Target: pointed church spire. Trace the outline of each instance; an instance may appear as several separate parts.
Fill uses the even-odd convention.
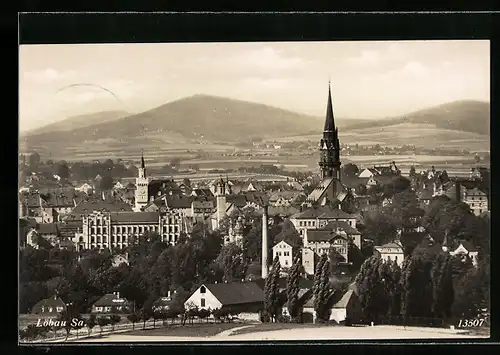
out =
[[[144,169],[145,169],[145,164],[143,150],[141,152],[141,168]]]
[[[328,99],[326,116],[324,128],[324,132],[335,132],[335,125],[333,112],[333,108],[331,94],[331,89],[330,82],[329,80],[328,95]]]

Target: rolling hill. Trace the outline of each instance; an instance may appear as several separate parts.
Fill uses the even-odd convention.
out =
[[[34,136],[42,134],[65,131],[69,131],[80,128],[90,126],[107,122],[111,122],[129,115],[129,113],[125,111],[102,111],[100,112],[72,116],[66,119],[45,126],[21,133],[22,136]]]
[[[490,104],[486,102],[467,100],[461,100],[448,103],[416,111],[403,116],[392,118],[356,123],[349,125],[349,129],[353,130],[378,127],[384,127],[402,124],[429,124],[442,129],[467,132],[490,135]]]
[[[104,147],[126,149],[143,144],[153,145],[157,147],[167,144],[176,144],[194,142],[240,142],[259,137],[265,139],[293,137],[303,137],[320,134],[324,118],[301,114],[257,103],[204,95],[196,95],[165,104],[148,111],[121,118],[119,114],[97,113],[93,116],[84,118],[80,116],[30,132],[21,141],[21,146],[28,148],[46,149],[52,151],[59,149],[75,151],[81,150],[80,141],[88,146],[98,142]],[[341,134],[351,136],[350,140],[356,141],[356,135],[371,137],[381,144],[394,144],[394,133],[398,136],[417,127],[424,129],[414,137],[418,141],[420,134],[432,134],[432,139],[437,141],[456,140],[476,140],[488,142],[490,112],[489,103],[473,101],[458,101],[418,111],[399,117],[376,120],[362,120],[335,118]],[[385,131],[385,134],[374,137],[376,132]],[[73,129],[65,129],[70,126],[77,127]],[[99,117],[103,117],[104,121],[99,121]],[[405,144],[415,144],[409,141]]]

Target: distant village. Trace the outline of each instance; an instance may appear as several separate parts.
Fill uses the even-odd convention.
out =
[[[471,226],[490,219],[489,169],[478,164],[467,177],[450,176],[437,166],[425,171],[411,170],[409,176],[403,176],[396,163],[366,166],[342,165],[340,159],[341,146],[329,95],[323,138],[315,146],[315,153],[319,158],[320,175],[297,174],[278,179],[253,177],[237,179],[222,175],[211,180],[190,181],[189,176],[182,180],[151,178],[143,154],[138,168],[134,167],[135,183],[112,177],[113,166],[82,181],[74,181],[69,168],[52,178],[65,184],[46,188],[39,182],[43,179],[38,172],[32,171],[19,191],[19,240],[21,252],[21,268],[30,268],[37,253],[46,250],[61,270],[36,280],[27,272],[21,279],[21,312],[55,317],[69,309],[68,304],[81,304],[80,313],[127,314],[147,305],[157,310],[168,309],[174,301],[184,309],[211,310],[230,309],[242,319],[263,320],[262,312],[266,309],[266,279],[276,277],[280,299],[278,316],[291,316],[287,303],[287,281],[295,265],[300,269],[299,296],[302,322],[312,322],[322,316],[315,311],[314,301],[316,294],[313,285],[328,258],[332,293],[324,301],[329,310],[327,318],[339,322],[363,317],[363,297],[358,274],[372,258],[402,268],[417,248],[431,248],[440,253],[469,260],[473,268],[479,268],[486,238]],[[164,270],[183,269],[184,260],[163,259],[152,251],[143,252],[156,257],[151,263],[138,259],[139,247],[150,250],[143,243],[161,243],[169,253],[184,253],[182,245],[189,245],[191,239],[199,243],[208,238],[215,240],[216,247],[206,247],[207,265],[217,264],[221,272],[195,270],[189,281],[169,275],[164,286],[141,292],[122,284],[137,264],[155,271],[160,262],[168,263]],[[105,256],[110,263],[109,268],[125,270],[117,280],[99,288],[91,302],[83,301],[69,275],[74,275],[75,264],[89,263],[91,259],[102,260],[93,268],[107,273],[100,264]],[[52,287],[45,286],[44,291],[32,291],[35,284],[54,283]],[[62,255],[73,255],[74,262],[63,261]],[[149,302],[147,293],[154,294],[154,300]],[[346,285],[338,288],[333,285],[339,282]]]

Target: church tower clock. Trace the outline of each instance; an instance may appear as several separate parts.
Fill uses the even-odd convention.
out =
[[[142,208],[146,206],[148,202],[148,192],[149,180],[146,176],[146,171],[144,157],[142,152],[141,157],[141,166],[138,170],[138,176],[136,180],[135,201],[134,212],[141,212]]]

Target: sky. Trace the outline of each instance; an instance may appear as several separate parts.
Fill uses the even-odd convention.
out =
[[[132,113],[144,111],[181,98],[197,94],[213,95],[261,103],[311,115],[324,116],[326,109],[328,83],[330,79],[335,115],[342,118],[375,119],[401,115],[427,107],[457,100],[473,100],[490,101],[490,43],[484,40],[460,41],[444,41],[324,42],[281,42],[130,44],[22,45],[19,50],[19,131],[29,130],[76,115],[101,111],[122,110]]]

